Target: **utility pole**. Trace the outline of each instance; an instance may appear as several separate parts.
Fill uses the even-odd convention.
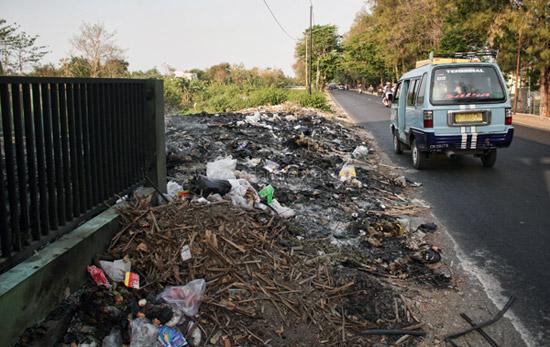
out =
[[[308,92],[310,96],[312,92],[311,90],[312,76],[312,52],[313,54],[312,47],[312,24],[313,8],[311,3],[310,6],[310,16],[309,37],[309,48],[308,63],[307,61],[308,67],[307,66],[308,74]]]
[[[309,61],[308,52],[309,48],[308,41],[308,37],[309,36],[305,35],[305,57],[306,63],[305,78],[305,82],[306,88],[309,88],[309,64],[308,66]]]
[[[521,53],[522,39],[521,30],[520,33],[518,37],[517,58],[516,65],[516,74],[515,83],[514,94],[513,113],[516,114],[517,112],[517,107],[519,96],[520,73],[521,63]]]

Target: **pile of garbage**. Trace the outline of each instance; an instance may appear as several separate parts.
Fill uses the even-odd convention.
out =
[[[310,346],[315,344],[362,346],[385,340],[389,345],[401,337],[362,336],[360,332],[375,328],[416,329],[420,326],[404,298],[391,287],[369,274],[369,266],[361,263],[359,258],[326,240],[316,239],[298,239],[291,222],[262,211],[241,209],[227,200],[209,204],[178,200],[155,207],[151,207],[148,200],[138,200],[121,209],[123,228],[113,239],[107,254],[99,255],[95,263],[88,268],[93,281],[60,309],[67,316],[63,328],[59,329],[58,344],[65,346],[115,346],[128,345],[132,347],[157,346]],[[52,329],[36,328],[24,336],[22,346],[36,346],[44,342],[38,338],[52,337]],[[401,345],[415,346],[412,338]]]
[[[334,245],[349,246],[361,254],[365,262],[377,272],[401,278],[411,278],[443,288],[449,284],[449,278],[432,272],[423,259],[433,263],[440,259],[437,248],[424,242],[425,230],[411,230],[407,216],[418,214],[429,208],[422,200],[405,198],[404,189],[420,185],[401,176],[384,174],[378,167],[378,160],[370,148],[362,129],[312,113],[256,112],[247,114],[229,113],[210,115],[206,114],[168,118],[166,135],[169,184],[169,195],[192,199],[206,203],[227,200],[240,207],[267,211],[284,218],[291,218],[300,238],[325,238]]]
[[[122,225],[105,254],[100,254],[87,269],[91,282],[70,296],[42,325],[30,329],[21,337],[20,346],[169,346],[290,346],[335,345],[416,346],[424,333],[407,299],[386,281],[408,278],[437,287],[449,286],[450,275],[433,270],[441,260],[441,251],[424,238],[437,228],[432,224],[423,224],[413,230],[407,217],[426,210],[428,206],[421,201],[407,198],[407,187],[419,185],[401,176],[383,173],[367,140],[359,129],[309,112],[255,112],[246,114],[226,114],[173,117],[167,120],[167,138],[168,194],[155,202],[152,197],[132,197],[120,207]]]

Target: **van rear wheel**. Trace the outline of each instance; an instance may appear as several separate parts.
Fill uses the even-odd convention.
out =
[[[496,149],[492,149],[494,150],[491,150],[487,153],[480,157],[483,165],[483,167],[490,168],[494,166],[496,162],[497,157],[497,153]]]
[[[427,154],[419,150],[416,144],[416,140],[413,139],[411,145],[411,154],[413,163],[413,167],[418,170],[421,170],[425,168],[427,163]]]
[[[403,150],[402,149],[401,141],[399,139],[398,134],[396,129],[393,133],[393,148],[395,153],[398,154],[402,154]]]

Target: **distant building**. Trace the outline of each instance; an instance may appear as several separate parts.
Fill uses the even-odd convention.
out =
[[[188,80],[197,80],[197,74],[195,73],[187,72],[179,70],[175,70],[177,71],[174,71],[174,76],[180,78],[184,78]]]

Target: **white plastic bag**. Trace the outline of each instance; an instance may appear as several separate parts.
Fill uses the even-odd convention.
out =
[[[131,323],[131,340],[130,347],[147,347],[156,346],[157,341],[158,331],[157,327],[150,323],[147,318],[135,318]]]
[[[120,330],[113,328],[110,333],[110,334],[105,337],[102,342],[102,347],[118,347],[122,346],[123,343],[121,334]]]
[[[265,164],[263,167],[265,170],[271,173],[277,171],[280,166],[279,164],[275,162],[268,159],[266,159]]]
[[[115,282],[120,282],[124,281],[124,277],[126,272],[131,272],[131,263],[123,259],[119,259],[112,262],[110,261],[99,261],[101,267],[109,278],[110,278]]]
[[[248,181],[243,179],[228,180],[232,187],[229,193],[226,194],[226,196],[230,197],[232,201],[233,205],[242,207],[247,208],[253,208],[254,204],[260,201],[260,197],[256,191]]]
[[[230,156],[223,159],[216,160],[216,161],[207,163],[207,177],[210,179],[228,180],[236,178],[233,171],[236,169],[236,165],[237,161]]]
[[[275,199],[273,199],[270,205],[270,207],[274,209],[277,213],[277,214],[283,218],[290,218],[295,216],[295,212],[293,209],[286,207],[282,205]]]
[[[369,153],[369,149],[365,146],[359,146],[355,148],[356,149],[352,152],[352,156],[357,159],[365,159],[367,158]]]
[[[161,298],[168,303],[180,310],[186,315],[191,317],[196,315],[198,313],[199,307],[202,301],[204,293],[206,289],[206,283],[204,279],[197,279],[188,283],[184,286],[171,286],[167,287],[159,294],[157,298]]]
[[[183,188],[181,185],[174,181],[169,181],[167,184],[167,195],[172,198],[176,196],[176,193],[184,189]]]

